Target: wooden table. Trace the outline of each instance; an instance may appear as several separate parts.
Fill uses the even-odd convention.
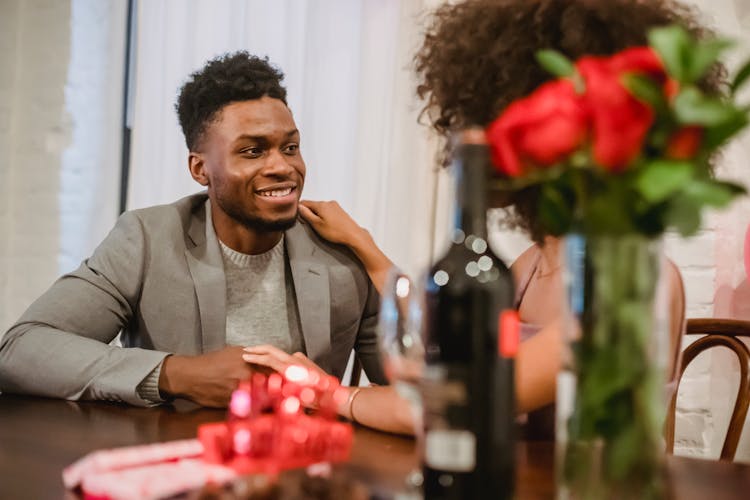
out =
[[[60,499],[66,496],[61,479],[62,468],[95,449],[195,437],[197,425],[207,422],[222,420],[225,412],[219,410],[197,409],[188,405],[145,409],[105,403],[78,403],[30,397],[0,395],[0,499]],[[380,491],[394,491],[402,485],[407,473],[418,464],[413,440],[357,427],[351,460],[345,468],[360,480]],[[671,484],[677,499],[730,498],[747,498],[750,494],[750,466],[670,456],[668,462]],[[553,446],[551,442],[521,442],[517,449],[517,498],[550,498],[554,497]]]

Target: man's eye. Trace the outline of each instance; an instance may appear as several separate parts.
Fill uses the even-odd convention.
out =
[[[289,144],[284,148],[284,152],[287,154],[295,154],[297,153],[299,149],[299,145],[297,144]]]
[[[263,152],[262,148],[254,147],[250,148],[246,148],[241,150],[240,153],[244,156],[252,157],[256,157],[261,156]]]

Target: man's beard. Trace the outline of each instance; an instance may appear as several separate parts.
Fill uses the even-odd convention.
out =
[[[297,222],[298,209],[293,217],[275,220],[270,220],[246,214],[240,209],[230,204],[226,204],[218,200],[223,211],[233,219],[237,221],[247,228],[254,231],[261,232],[276,232],[290,230]]]
[[[249,229],[261,232],[275,232],[286,231],[292,228],[296,224],[297,218],[297,212],[295,216],[287,219],[269,220],[257,217],[242,215],[238,217],[233,217],[246,227]]]

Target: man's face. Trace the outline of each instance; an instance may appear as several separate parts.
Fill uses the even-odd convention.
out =
[[[299,149],[300,136],[289,108],[280,100],[265,96],[260,99],[230,103],[219,112],[216,120],[208,125],[198,151],[191,153],[190,169],[193,176],[199,183],[206,185],[215,210],[219,210],[235,221],[250,229],[258,231],[280,231],[292,227],[296,220],[300,195],[304,184],[305,164]]]

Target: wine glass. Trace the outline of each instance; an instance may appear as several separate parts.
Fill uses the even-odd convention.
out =
[[[423,410],[420,389],[420,382],[425,362],[425,350],[423,338],[423,303],[424,295],[420,287],[408,276],[396,267],[392,267],[388,272],[382,292],[378,332],[386,375],[398,394],[409,403],[414,423],[414,430],[418,450],[422,449],[423,424],[422,419]],[[417,469],[412,471],[407,478],[407,498],[421,498],[422,473]]]

